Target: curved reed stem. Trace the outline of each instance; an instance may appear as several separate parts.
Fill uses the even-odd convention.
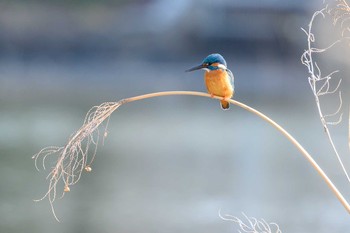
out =
[[[79,180],[83,171],[90,172],[92,163],[95,157],[99,139],[99,129],[102,123],[107,121],[106,127],[107,127],[109,118],[114,111],[124,104],[145,99],[164,96],[183,95],[187,95],[205,97],[211,98],[212,96],[206,93],[189,91],[167,91],[163,92],[152,93],[123,99],[117,102],[109,102],[103,103],[90,109],[87,114],[84,122],[80,129],[73,133],[64,147],[46,147],[32,157],[35,161],[35,164],[38,170],[37,162],[40,157],[42,160],[44,170],[45,168],[45,162],[49,156],[55,160],[56,164],[46,178],[49,180],[49,188],[45,195],[38,201],[48,198],[53,213],[58,222],[58,219],[55,213],[53,204],[57,197],[56,193],[58,183],[63,181],[64,187],[64,192],[69,192],[69,186],[76,184]],[[252,113],[258,116],[270,124],[284,135],[302,154],[319,174],[339,200],[346,210],[350,213],[350,206],[340,192],[312,157],[300,144],[300,143],[278,124],[268,117],[260,112],[244,104],[232,99],[228,99],[227,101]],[[213,96],[213,98],[221,100],[222,97]],[[104,136],[107,136],[107,131],[105,131]]]
[[[349,204],[337,188],[323,170],[312,157],[301,145],[299,142],[277,123],[262,113],[255,109],[233,99],[229,99],[228,101],[233,104],[246,110],[258,116],[270,124],[284,135],[301,153],[318,173],[326,183],[337,198],[348,212],[350,215],[350,206]],[[125,103],[136,101],[144,99],[163,96],[176,95],[191,95],[196,96],[211,97],[211,95],[206,93],[199,92],[185,91],[169,91],[165,92],[160,92],[142,95],[124,99]],[[220,100],[224,98],[215,96],[213,98]]]

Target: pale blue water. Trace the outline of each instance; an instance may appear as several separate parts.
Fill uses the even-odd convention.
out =
[[[84,174],[80,182],[71,188],[71,192],[56,203],[57,214],[62,222],[58,223],[54,220],[47,200],[38,203],[31,201],[43,195],[47,187],[45,171],[36,172],[31,156],[45,146],[64,144],[71,133],[79,128],[89,108],[105,101],[113,101],[133,95],[165,90],[203,90],[202,73],[186,74],[182,71],[196,62],[188,61],[181,63],[149,63],[130,61],[92,61],[69,63],[42,61],[27,63],[10,60],[0,62],[1,83],[0,114],[0,173],[1,177],[0,226],[1,232],[200,232],[236,232],[233,224],[220,219],[218,212],[241,216],[241,212],[279,224],[283,232],[309,233],[348,232],[350,228],[349,215],[317,174],[294,147],[273,128],[252,114],[233,106],[230,111],[223,112],[216,101],[204,98],[183,96],[158,98],[129,104],[121,107],[110,119],[109,133],[104,146],[100,147],[91,173]],[[349,196],[349,187],[336,163],[319,122],[312,97],[307,88],[303,67],[284,61],[272,60],[258,63],[236,62],[233,69],[236,76],[236,98],[260,110],[273,118],[293,134],[329,173],[345,196]],[[348,154],[346,139],[347,128],[345,122],[334,134],[342,154]]]

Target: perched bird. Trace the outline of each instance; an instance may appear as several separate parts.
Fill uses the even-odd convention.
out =
[[[226,61],[221,55],[216,53],[217,54],[211,54],[205,58],[201,64],[185,71],[188,72],[201,69],[205,70],[204,78],[208,93],[212,95],[223,97],[224,99],[220,101],[222,109],[225,110],[229,109],[229,102],[225,101],[225,99],[229,99],[234,95],[234,77],[231,71],[227,67]]]

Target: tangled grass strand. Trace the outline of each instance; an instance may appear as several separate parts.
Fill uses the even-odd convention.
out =
[[[253,217],[249,217],[244,213],[242,213],[242,214],[244,218],[242,219],[238,217],[231,215],[226,214],[224,215],[221,214],[221,211],[219,211],[219,217],[224,220],[227,221],[233,222],[237,224],[239,228],[238,232],[251,233],[282,233],[278,224],[271,222],[269,223],[265,220],[263,218],[259,219]]]
[[[313,32],[313,29],[315,21],[318,17],[325,18],[325,14],[329,9],[327,4],[327,6],[313,14],[306,30],[302,28],[307,37],[307,47],[301,57],[301,63],[307,67],[309,76],[308,79],[310,87],[314,96],[316,105],[321,123],[323,127],[329,142],[341,168],[348,182],[350,183],[350,177],[336,146],[334,142],[333,137],[328,126],[333,126],[339,124],[342,120],[343,113],[341,112],[343,103],[340,89],[341,79],[338,79],[338,81],[334,82],[334,75],[339,72],[336,70],[325,76],[321,72],[321,70],[316,61],[315,54],[320,54],[325,52],[344,40],[348,40],[350,38],[346,37],[337,40],[325,48],[320,49],[315,47],[316,38]],[[333,113],[325,114],[324,109],[323,103],[320,98],[326,96],[331,96],[334,94],[338,94],[338,105]],[[347,5],[346,1],[336,1],[341,3]],[[335,87],[331,89],[330,87],[335,85]]]

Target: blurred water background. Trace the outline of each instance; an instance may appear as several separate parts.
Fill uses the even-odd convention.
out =
[[[300,56],[306,46],[306,38],[300,27],[306,27],[313,12],[321,7],[322,1],[268,0],[264,1],[154,0],[114,1],[110,0],[40,1],[0,0],[0,154],[0,233],[21,232],[170,232],[236,232],[235,224],[221,220],[218,213],[242,216],[240,212],[278,224],[284,232],[307,233],[350,232],[349,215],[317,174],[296,149],[274,129],[255,116],[235,106],[225,112],[220,109],[218,101],[203,98],[184,96],[165,97],[141,101],[122,106],[110,119],[108,137],[98,151],[98,155],[89,174],[84,174],[80,182],[71,188],[71,192],[56,203],[57,214],[62,222],[58,224],[52,215],[48,201],[32,202],[47,191],[46,171],[36,172],[31,156],[45,146],[65,144],[70,134],[80,127],[87,111],[94,105],[146,93],[170,90],[187,90],[204,91],[203,72],[185,73],[186,69],[200,63],[206,55],[217,51],[224,56],[235,76],[236,99],[263,112],[278,122],[300,141],[335,181],[348,200],[350,189],[331,150],[319,121],[314,99],[308,86],[306,69],[300,62]],[[347,124],[349,73],[347,56],[340,56],[348,47],[338,47],[320,62],[326,73],[336,69],[341,70],[345,120],[332,130],[346,166],[350,167],[347,144]],[[326,45],[333,28],[329,22],[320,22],[316,27]],[[337,107],[337,97],[328,100],[330,112]]]

